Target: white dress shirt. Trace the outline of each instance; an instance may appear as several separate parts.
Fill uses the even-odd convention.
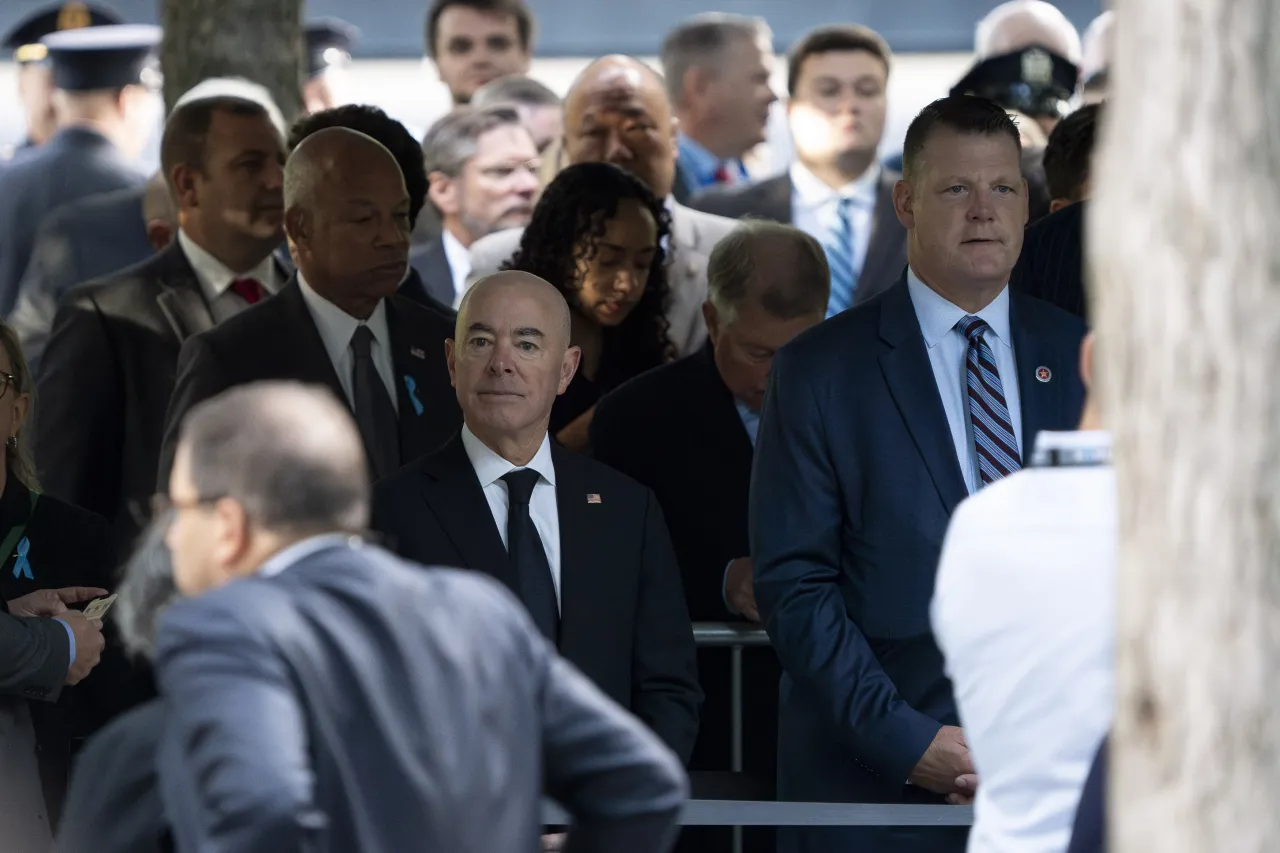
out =
[[[241,297],[230,290],[234,281],[240,278],[252,278],[257,280],[270,295],[278,293],[283,284],[273,256],[269,255],[256,266],[242,274],[236,273],[199,245],[180,229],[177,238],[181,248],[191,266],[215,320],[220,322],[248,307],[248,303]]]
[[[545,437],[539,449],[527,466],[515,465],[485,445],[465,424],[461,431],[462,442],[489,506],[504,547],[507,547],[508,500],[507,485],[501,478],[511,471],[526,467],[538,471],[540,478],[534,487],[530,502],[530,515],[544,549],[553,578],[558,604],[561,600],[561,552],[555,472],[549,437]]]
[[[798,161],[793,161],[789,169],[792,186],[792,225],[825,244],[838,223],[840,201],[846,197],[854,200],[850,215],[853,241],[851,258],[854,270],[860,271],[864,265],[869,245],[881,168],[876,163],[859,177],[838,189],[831,188]]]
[[[360,538],[346,533],[330,533],[311,536],[286,547],[270,557],[260,566],[257,574],[262,577],[271,577],[279,574],[307,557],[332,547],[357,547],[362,544]]]
[[[377,373],[383,381],[393,406],[398,411],[398,397],[385,300],[381,301],[367,321],[355,318],[314,291],[306,281],[302,273],[298,271],[297,278],[305,303],[314,321],[345,395],[354,409],[355,403],[352,375],[354,359],[350,344],[358,326],[367,325],[373,335],[372,357]]]
[[[468,287],[468,282],[472,269],[470,252],[447,228],[442,230],[442,241],[447,262],[450,269],[455,296],[452,307],[456,310],[460,307],[461,301]]]
[[[981,483],[969,412],[966,357],[969,339],[955,326],[968,313],[927,286],[909,268],[908,273],[908,289],[920,326],[968,493],[975,493]],[[1007,286],[990,304],[976,314],[990,326],[983,336],[994,355],[1019,452],[1025,465],[1026,455],[1022,447],[1020,398],[1009,316],[1009,292]]]
[[[1068,845],[1079,796],[1097,747],[1112,722],[1114,621],[1117,550],[1117,503],[1114,469],[1105,465],[1090,467],[1029,467],[997,482],[961,503],[954,514],[942,550],[932,606],[932,622],[980,781],[975,802],[975,821],[969,840],[968,853],[1062,853]],[[1110,445],[1106,432],[1053,433],[1043,432],[1037,438],[1036,448]]]

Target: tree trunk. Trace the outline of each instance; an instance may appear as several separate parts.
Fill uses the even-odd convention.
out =
[[[159,0],[164,36],[161,61],[164,78],[164,95],[167,110],[187,90],[208,77],[244,77],[263,86],[273,95],[287,122],[292,122],[302,111],[301,85],[303,52],[301,23],[303,0]]]
[[[1280,572],[1280,286],[1280,8],[1271,0],[1118,0],[1112,83],[1088,233],[1104,415],[1114,430],[1121,512],[1120,535],[1117,707],[1110,779],[1111,850],[1121,853],[1274,853],[1280,841]]]

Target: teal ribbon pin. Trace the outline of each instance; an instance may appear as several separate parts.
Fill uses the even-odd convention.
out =
[[[424,406],[418,398],[416,392],[417,385],[415,380],[412,376],[406,375],[403,377],[406,388],[411,401],[417,415],[420,416],[424,413]]]
[[[23,537],[16,548],[17,557],[14,564],[13,573],[15,578],[24,577],[28,579],[33,579],[33,575],[31,569],[27,556],[30,547],[28,538]]]

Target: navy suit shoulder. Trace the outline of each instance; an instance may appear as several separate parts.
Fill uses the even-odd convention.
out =
[[[1088,295],[1085,289],[1083,247],[1084,221],[1089,202],[1083,201],[1068,206],[1035,222],[1026,230],[1022,249],[1010,279],[1011,289],[1050,302],[1079,317],[1088,317]]]

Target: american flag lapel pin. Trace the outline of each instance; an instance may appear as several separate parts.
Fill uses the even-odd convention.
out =
[[[411,356],[420,359],[425,359],[425,353],[423,349],[419,347],[411,347],[410,352]]]
[[[587,493],[587,504],[602,504],[601,495],[597,493]]]

